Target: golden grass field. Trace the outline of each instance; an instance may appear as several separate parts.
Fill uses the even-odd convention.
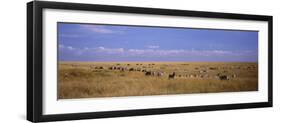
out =
[[[258,91],[258,67],[257,63],[241,62],[232,63],[228,62],[59,62],[58,79],[58,98],[61,99],[89,98],[102,97],[138,96],[151,95],[185,94],[192,93],[203,93],[226,92],[253,91]],[[169,74],[171,74],[175,71],[175,75],[173,78],[169,78]]]

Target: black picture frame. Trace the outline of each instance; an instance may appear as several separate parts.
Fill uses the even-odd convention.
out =
[[[162,114],[179,113],[191,112],[210,111],[218,110],[241,109],[250,108],[269,107],[273,107],[272,82],[273,75],[272,72],[273,65],[272,63],[273,55],[273,51],[272,47],[273,43],[273,34],[272,30],[273,26],[273,16],[256,15],[240,14],[224,13],[210,12],[192,11],[178,10],[162,9],[150,8],[130,7],[120,6],[98,5],[88,4],[72,3],[52,2],[38,1],[34,2],[35,1],[27,3],[27,120],[34,122],[57,121],[69,120],[90,119],[98,118],[117,117],[129,116]],[[42,44],[43,46],[42,39],[42,19],[43,15],[42,10],[46,8],[55,9],[75,10],[98,11],[110,12],[131,13],[158,15],[181,16],[194,17],[215,18],[230,19],[249,20],[264,21],[268,22],[268,101],[264,102],[252,103],[230,104],[218,105],[196,106],[182,107],[177,107],[150,109],[129,110],[100,112],[80,113],[45,115],[42,113],[43,109],[42,98],[43,98],[42,91],[43,86],[42,83],[42,76],[43,72],[42,61]]]

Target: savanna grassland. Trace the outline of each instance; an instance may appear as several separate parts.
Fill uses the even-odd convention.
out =
[[[225,92],[254,91],[258,90],[258,63],[242,62],[175,62],[59,62],[58,79],[58,98],[61,99],[87,98],[102,97],[138,96],[149,95],[185,94],[192,93],[202,93]]]

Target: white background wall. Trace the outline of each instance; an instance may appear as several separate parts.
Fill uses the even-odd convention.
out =
[[[101,123],[106,123],[117,122],[128,123],[135,122],[133,123],[155,122],[168,123],[172,122],[207,123],[205,122],[212,123],[212,122],[219,123],[232,123],[253,122],[257,123],[272,122],[280,122],[281,120],[280,116],[281,112],[281,75],[278,74],[281,73],[281,42],[277,41],[281,39],[281,37],[277,34],[281,32],[281,25],[280,2],[277,0],[230,0],[232,1],[224,0],[117,0],[91,0],[98,4],[103,4],[133,6],[150,7],[176,9],[208,11],[237,13],[274,15],[274,35],[273,39],[274,45],[274,107],[270,108],[249,109],[225,111],[215,111],[209,112],[189,113],[162,115],[144,116],[100,119],[90,120],[71,121],[78,123],[88,123],[92,122]],[[0,22],[0,69],[0,119],[1,123],[9,122],[14,123],[22,123],[27,122],[25,119],[26,113],[26,3],[30,0],[2,0],[0,6],[0,13],[1,17]],[[88,0],[80,0],[84,2]]]

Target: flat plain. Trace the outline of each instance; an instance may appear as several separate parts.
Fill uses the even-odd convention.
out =
[[[60,61],[58,65],[58,99],[65,99],[88,98],[109,97],[132,96],[165,95],[176,94],[205,93],[227,92],[258,91],[258,64],[254,62],[62,62]]]

